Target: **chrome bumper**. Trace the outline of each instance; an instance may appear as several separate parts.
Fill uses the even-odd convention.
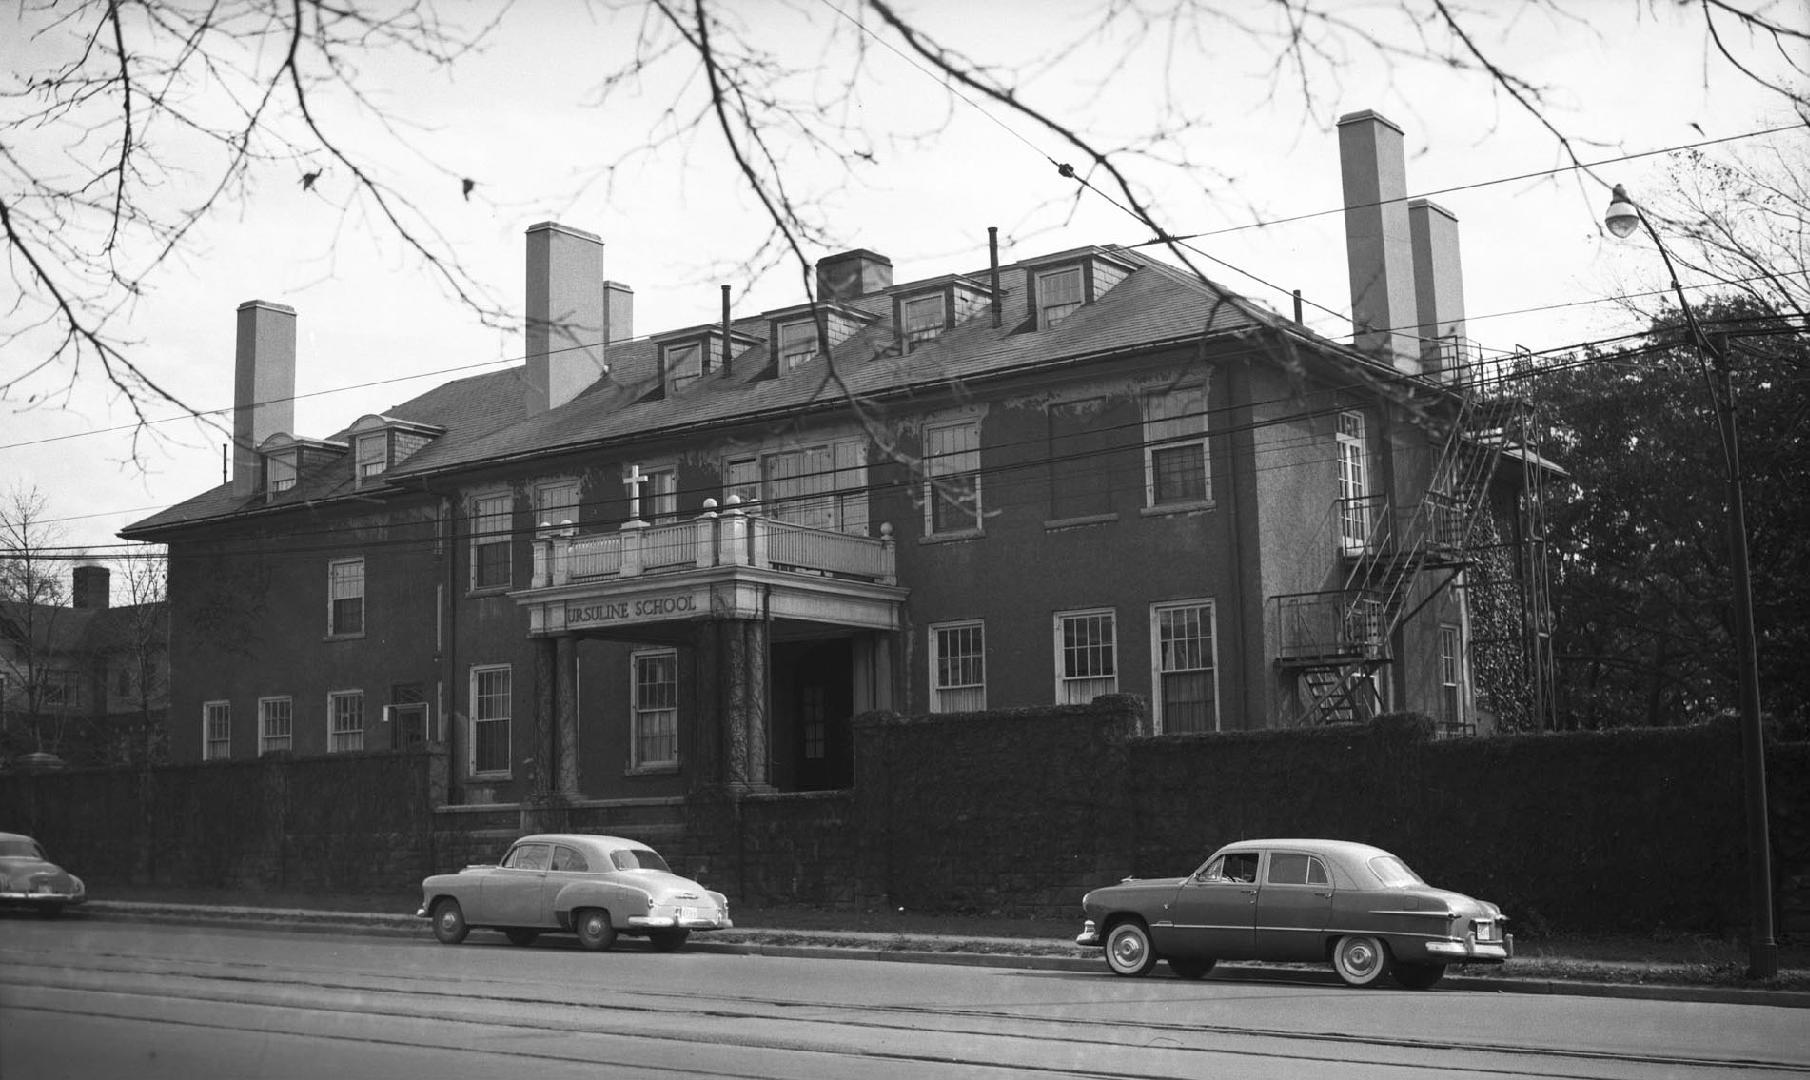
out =
[[[1099,936],[1095,922],[1091,920],[1085,920],[1082,932],[1073,940],[1076,945],[1082,947],[1102,947],[1103,943]]]
[[[86,893],[34,892],[6,891],[0,893],[0,903],[51,904],[66,905],[83,903],[86,899]]]
[[[1448,940],[1427,942],[1425,948],[1428,953],[1439,958],[1461,963],[1474,962],[1492,963],[1505,961],[1513,956],[1513,934],[1505,934],[1501,942],[1477,942],[1473,938],[1462,941]]]
[[[726,916],[697,916],[686,918],[671,916],[659,916],[645,915],[628,917],[626,921],[628,929],[674,929],[697,930],[719,930],[733,928],[733,922]]]

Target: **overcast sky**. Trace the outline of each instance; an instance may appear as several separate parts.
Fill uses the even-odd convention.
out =
[[[1137,43],[1092,35],[1074,52],[1051,53],[1085,27],[1094,5],[1033,0],[925,0],[903,6],[928,31],[984,62],[1034,65],[1016,81],[1024,100],[1108,146],[1138,135],[1175,111],[1205,120],[1184,141],[1189,169],[1133,163],[1162,219],[1174,233],[1199,233],[1200,264],[1218,283],[1285,312],[1290,288],[1306,293],[1310,326],[1340,340],[1349,336],[1336,132],[1338,114],[1372,107],[1406,129],[1409,194],[1426,194],[1459,216],[1470,336],[1489,348],[1543,350],[1630,331],[1640,323],[1613,298],[1667,284],[1648,245],[1611,239],[1598,226],[1609,196],[1600,181],[1572,170],[1556,138],[1479,74],[1427,63],[1383,63],[1351,37],[1333,66],[1310,71],[1308,102],[1298,80],[1233,31]],[[357,137],[431,220],[496,305],[520,312],[525,228],[552,219],[603,235],[606,276],[634,288],[638,334],[715,320],[721,283],[733,285],[738,317],[805,299],[795,264],[752,280],[742,267],[763,233],[758,207],[730,168],[714,132],[618,163],[659,130],[668,106],[697,107],[698,85],[660,67],[599,108],[596,85],[633,51],[642,13],[528,0],[503,17],[486,51],[439,72],[397,55],[368,59],[361,83],[413,127]],[[115,329],[154,378],[198,410],[231,406],[235,308],[249,298],[289,304],[298,310],[297,434],[321,438],[442,382],[520,359],[521,331],[485,327],[348,197],[351,178],[324,158],[316,191],[301,189],[302,162],[260,171],[245,195],[214,213]],[[853,0],[735,3],[751,35],[782,57],[823,72],[805,91],[868,134],[853,175],[799,148],[790,150],[795,188],[821,207],[838,243],[889,255],[899,282],[986,266],[987,226],[999,226],[1007,261],[1084,244],[1143,243],[1149,231],[1103,197],[1083,195],[1049,163],[1081,158],[1027,118],[949,98],[940,84],[842,16]],[[1588,162],[1647,155],[1600,166],[1597,177],[1658,201],[1684,159],[1672,149],[1791,125],[1791,113],[1707,51],[1700,16],[1673,3],[1572,2],[1588,19],[1566,22],[1537,11],[1479,24],[1478,44],[1519,77],[1550,90],[1549,117]],[[43,379],[0,401],[0,489],[37,485],[68,542],[107,556],[121,549],[118,528],[221,482],[221,433],[177,419],[134,441],[130,412],[86,374],[72,394]],[[15,79],[59,52],[0,27],[0,58]],[[1414,41],[1409,24],[1356,3],[1345,5],[1355,25],[1398,41]],[[1782,134],[1710,146],[1711,156],[1770,144],[1805,149],[1804,127]],[[858,39],[867,45],[857,93],[845,92],[841,75]],[[1810,20],[1803,0],[1767,8],[1802,27]],[[1743,41],[1732,43],[1770,73],[1784,65]],[[0,362],[14,373],[33,360],[16,345]],[[25,407],[30,395],[56,395],[56,407]],[[462,177],[478,181],[469,201],[459,195]],[[1252,222],[1317,215],[1256,229]]]

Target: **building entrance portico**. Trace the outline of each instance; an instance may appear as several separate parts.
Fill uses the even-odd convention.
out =
[[[533,585],[511,595],[529,614],[529,635],[536,641],[533,794],[539,800],[571,799],[594,786],[579,775],[578,642],[595,639],[673,650],[672,731],[690,790],[714,787],[743,791],[814,790],[846,786],[853,779],[848,722],[856,712],[892,706],[896,681],[894,640],[906,591],[894,584],[890,527],[877,540],[801,526],[742,513],[734,501],[722,515],[711,506],[696,520],[655,526],[632,520],[616,533],[545,536],[536,543]]]

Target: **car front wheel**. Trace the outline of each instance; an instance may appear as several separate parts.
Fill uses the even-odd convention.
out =
[[[434,935],[440,943],[450,945],[460,944],[466,937],[469,931],[460,904],[455,900],[448,897],[437,901],[432,911],[432,922]]]
[[[1435,963],[1410,963],[1396,962],[1391,975],[1398,984],[1408,989],[1419,990],[1429,989],[1440,981],[1445,973],[1446,965]]]
[[[1132,977],[1142,976],[1149,972],[1157,960],[1146,928],[1141,921],[1129,920],[1115,924],[1108,933],[1105,944],[1105,956],[1110,968],[1115,974]]]
[[[1349,985],[1356,987],[1371,987],[1390,969],[1390,958],[1384,943],[1372,935],[1348,935],[1339,939],[1333,951],[1333,963],[1338,975]]]
[[[589,908],[578,911],[574,918],[574,926],[581,947],[591,951],[605,951],[611,948],[617,936],[608,911],[598,908]]]

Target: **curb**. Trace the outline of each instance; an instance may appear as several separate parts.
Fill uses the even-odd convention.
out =
[[[1029,951],[1039,943],[1031,939],[738,928],[688,943],[687,951],[723,954],[929,964],[1107,976],[1101,960],[1083,955],[1066,956]],[[278,924],[292,932],[349,932],[428,937],[427,921],[408,915],[93,900],[63,917],[80,919],[84,916],[223,927]],[[1449,991],[1559,995],[1810,1009],[1810,992],[1744,988],[1485,976],[1449,975],[1433,993]],[[1334,973],[1306,967],[1285,967],[1239,962],[1219,965],[1210,977],[1215,981],[1342,986]]]

